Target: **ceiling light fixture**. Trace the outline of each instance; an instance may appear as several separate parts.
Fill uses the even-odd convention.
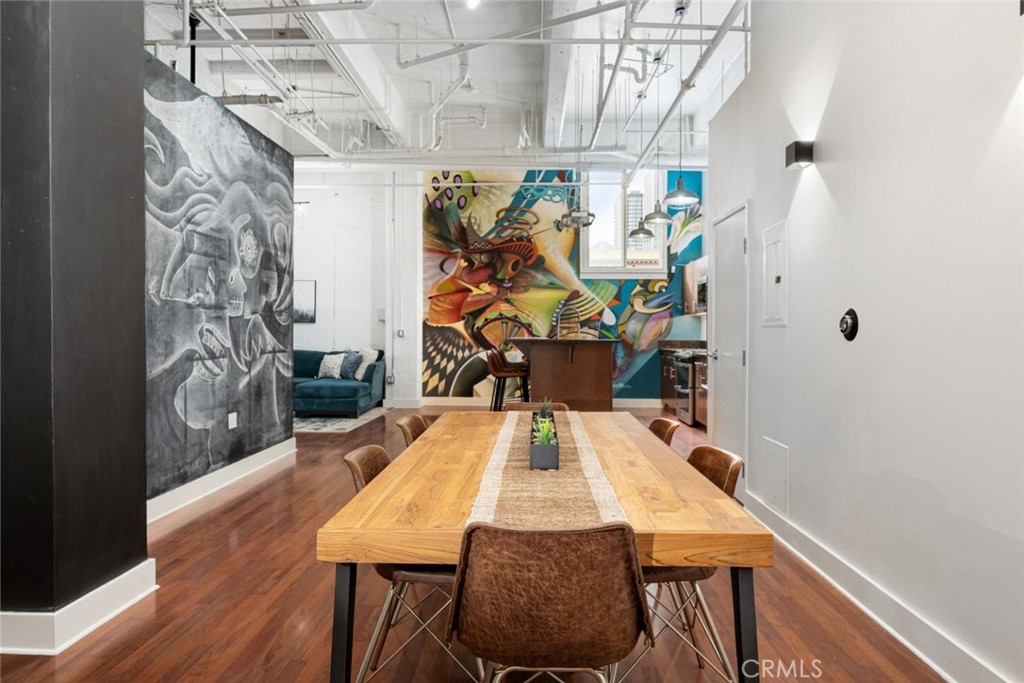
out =
[[[628,238],[653,238],[654,234],[645,224],[646,219],[639,222],[638,223],[637,227],[628,233]]]
[[[700,200],[697,194],[685,188],[682,176],[682,170],[680,169],[676,184],[676,188],[668,193],[665,198],[665,206],[673,208],[686,208],[698,204]]]
[[[481,1],[482,0],[467,0],[467,7],[471,10],[476,9],[479,5]]]
[[[657,200],[653,211],[647,214],[643,219],[643,225],[647,228],[657,228],[663,230],[672,223],[672,217],[662,209],[661,201]],[[660,117],[660,83],[657,89],[657,112]],[[657,173],[660,179],[660,149],[658,149]],[[641,113],[641,128],[643,125],[643,118]],[[657,131],[654,135],[657,136]]]
[[[786,168],[804,168],[814,163],[813,154],[813,141],[794,141],[786,147]]]

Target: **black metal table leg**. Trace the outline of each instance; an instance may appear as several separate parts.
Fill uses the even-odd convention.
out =
[[[338,563],[336,570],[330,679],[331,683],[349,683],[352,679],[352,639],[353,631],[357,565],[350,563]]]
[[[748,567],[732,567],[731,572],[731,579],[734,613],[735,635],[737,659],[737,680],[743,683],[759,681],[759,672],[760,664],[757,647],[756,616],[754,596],[753,569]]]

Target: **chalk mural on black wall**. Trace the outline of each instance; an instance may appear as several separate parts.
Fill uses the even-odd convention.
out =
[[[292,436],[292,313],[293,159],[290,155],[162,63],[147,54],[145,72],[147,372],[147,459],[148,497],[152,497],[285,440]],[[231,412],[236,414],[237,426],[228,425]]]

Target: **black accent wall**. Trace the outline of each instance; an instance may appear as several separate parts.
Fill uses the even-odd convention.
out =
[[[114,1],[100,2],[0,2],[0,186],[3,195],[0,222],[0,372],[3,378],[0,414],[0,610],[43,611],[60,608],[146,559],[146,435],[144,270],[145,266],[142,76],[143,4]]]

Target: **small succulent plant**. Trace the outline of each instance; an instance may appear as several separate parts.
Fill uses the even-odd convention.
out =
[[[555,443],[556,433],[553,419],[538,416],[533,425],[533,442],[540,445],[549,445]]]
[[[551,407],[551,403],[549,399],[545,398],[541,405],[538,413],[540,418],[547,419],[551,419],[553,416]]]

